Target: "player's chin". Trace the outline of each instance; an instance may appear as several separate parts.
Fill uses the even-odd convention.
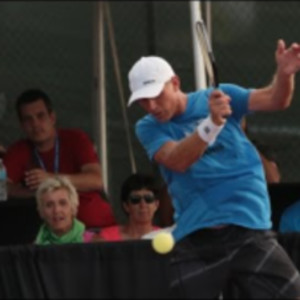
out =
[[[161,123],[168,122],[170,119],[170,117],[165,115],[156,115],[154,116],[157,121]]]

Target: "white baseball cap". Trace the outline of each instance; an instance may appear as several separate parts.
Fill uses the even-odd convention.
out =
[[[162,91],[166,82],[170,80],[175,74],[172,68],[168,62],[164,59],[160,57],[154,56],[148,56],[146,57],[142,57],[135,63],[131,69],[128,74],[129,84],[131,95],[129,99],[128,106],[129,106],[134,102],[141,99],[153,98],[159,95]]]

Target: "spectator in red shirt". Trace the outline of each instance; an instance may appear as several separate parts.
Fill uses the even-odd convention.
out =
[[[56,129],[56,115],[53,109],[51,101],[47,94],[40,90],[36,89],[31,89],[23,92],[17,99],[16,108],[21,127],[27,138],[17,141],[8,148],[4,158],[4,162],[7,169],[8,177],[8,192],[10,197],[33,197],[36,190],[40,183],[46,179],[55,175],[62,175],[67,176],[79,193],[80,199],[78,213],[78,219],[82,221],[88,228],[99,228],[109,226],[115,224],[115,219],[110,204],[104,200],[103,193],[103,188],[100,163],[92,142],[88,136],[82,130],[76,129]]]

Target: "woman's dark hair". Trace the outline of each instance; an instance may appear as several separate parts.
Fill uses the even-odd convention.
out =
[[[133,190],[140,190],[144,188],[149,190],[153,192],[156,197],[158,196],[159,188],[158,180],[152,175],[150,174],[140,173],[136,173],[131,175],[123,182],[121,189],[121,197],[120,197],[122,202],[126,202],[127,201],[130,194]]]
[[[16,103],[16,109],[18,116],[20,120],[22,119],[21,112],[21,108],[26,105],[32,103],[36,101],[41,100],[44,102],[47,109],[50,114],[53,110],[53,107],[50,99],[46,93],[39,89],[30,89],[26,90],[18,96]]]

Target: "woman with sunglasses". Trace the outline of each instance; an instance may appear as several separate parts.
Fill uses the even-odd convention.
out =
[[[94,238],[94,240],[115,241],[135,239],[140,239],[142,236],[160,228],[154,225],[153,224],[153,218],[159,206],[159,201],[157,197],[158,193],[158,190],[155,178],[150,175],[137,173],[128,177],[124,182],[121,188],[121,197],[122,207],[128,218],[128,220],[126,224],[107,227],[102,229],[98,236]]]

